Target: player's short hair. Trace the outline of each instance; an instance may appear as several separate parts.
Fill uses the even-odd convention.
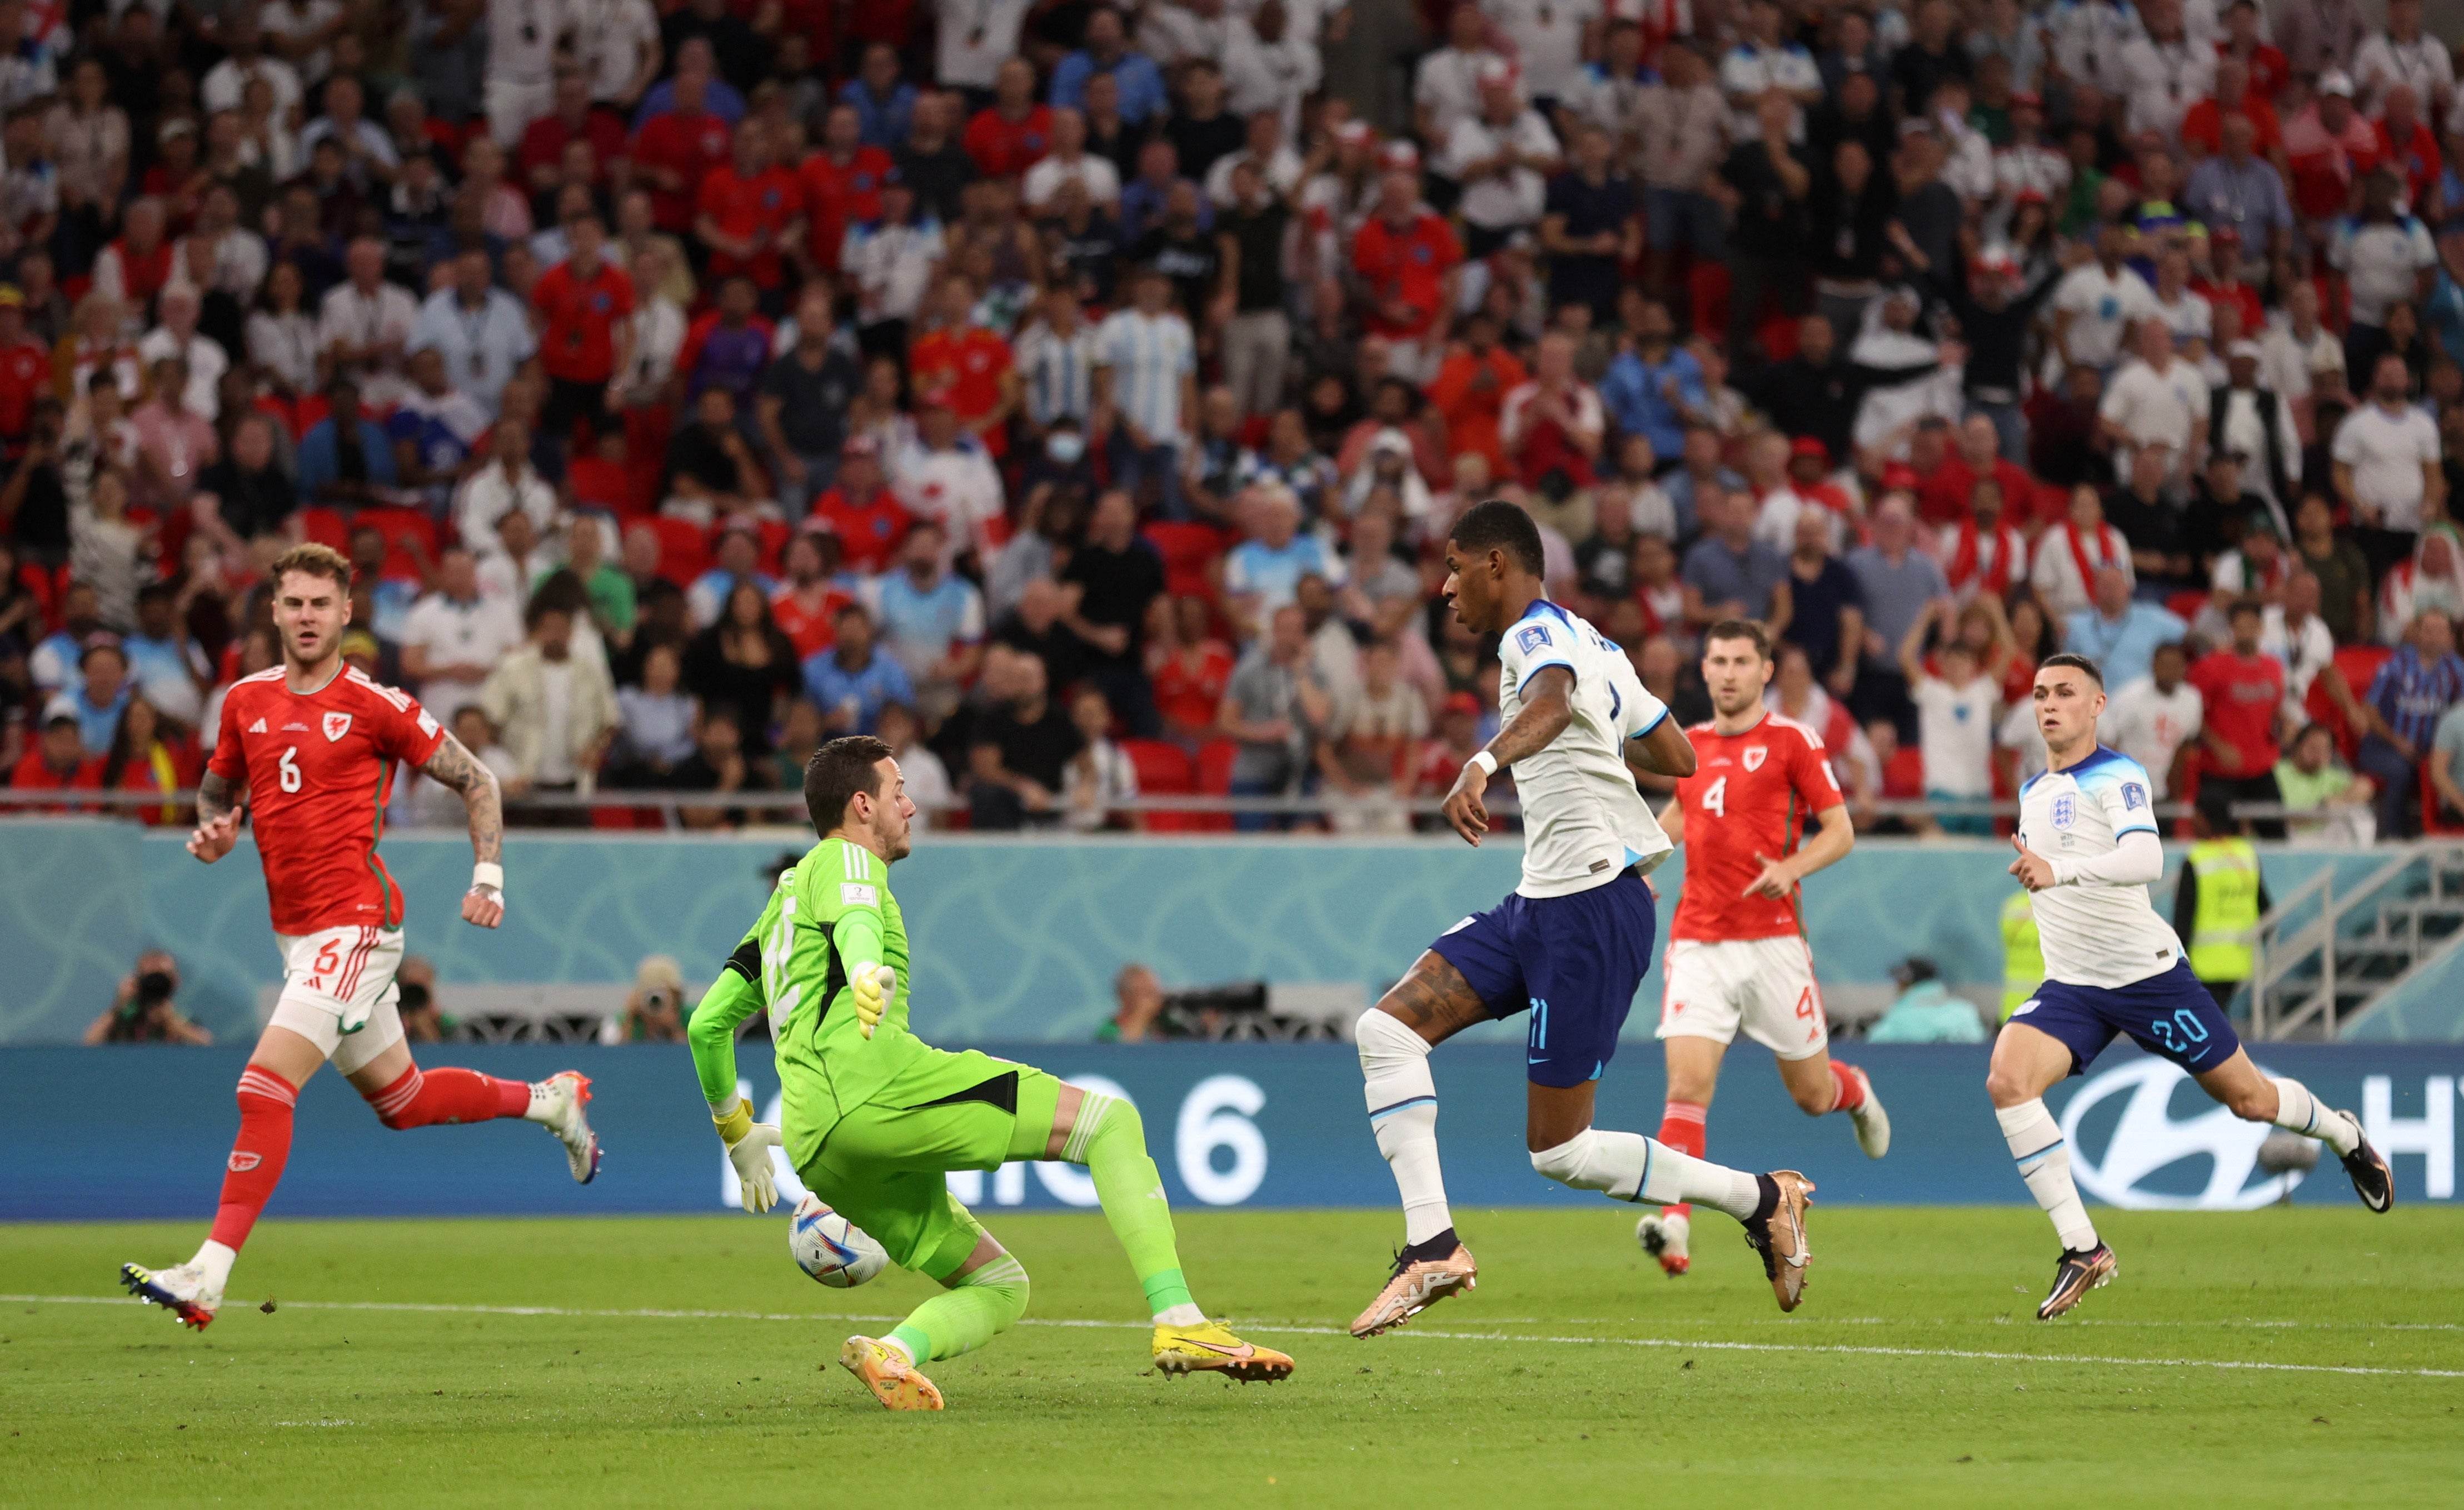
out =
[[[1745,640],[1753,644],[1761,660],[1767,663],[1772,660],[1771,639],[1763,624],[1754,621],[1740,619],[1727,619],[1715,623],[1707,628],[1703,637],[1705,649],[1715,640]]]
[[[2072,652],[2059,652],[2045,658],[2039,665],[2039,671],[2050,668],[2066,667],[2081,670],[2094,681],[2099,689],[2102,689],[2105,684],[2101,670],[2095,662],[2086,656]]]
[[[830,740],[817,747],[805,766],[803,787],[808,814],[818,834],[826,834],[842,822],[850,799],[859,793],[876,798],[881,790],[877,763],[894,754],[887,743],[870,735],[852,735]]]
[[[325,544],[315,542],[305,542],[289,548],[272,562],[268,571],[268,580],[277,587],[285,576],[292,573],[300,573],[331,579],[346,595],[352,585],[353,572],[348,559],[340,552]]]
[[[1544,547],[1537,526],[1524,508],[1500,498],[1477,503],[1457,520],[1447,537],[1468,553],[1477,554],[1502,549],[1520,568],[1536,577],[1545,574]]]

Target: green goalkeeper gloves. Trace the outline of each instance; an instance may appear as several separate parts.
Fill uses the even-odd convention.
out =
[[[753,1122],[748,1103],[739,1096],[726,1113],[714,1113],[714,1123],[725,1146],[726,1155],[738,1179],[743,1209],[754,1214],[767,1213],[778,1203],[775,1170],[770,1150],[781,1145],[781,1131],[777,1126]]]

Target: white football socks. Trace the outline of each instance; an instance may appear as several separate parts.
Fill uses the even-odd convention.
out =
[[[2273,1125],[2294,1132],[2325,1141],[2341,1157],[2352,1153],[2359,1144],[2359,1131],[2348,1115],[2323,1105],[2299,1082],[2281,1077],[2271,1077],[2279,1096],[2279,1106]]]
[[[1536,1171],[1572,1188],[1597,1191],[1616,1200],[1659,1204],[1702,1203],[1722,1210],[1742,1221],[1751,1219],[1760,1204],[1760,1184],[1755,1176],[1704,1161],[1637,1133],[1588,1128],[1565,1143],[1529,1155]]]
[[[1153,1324],[1190,1327],[1205,1324],[1207,1319],[1202,1309],[1192,1302],[1180,1302],[1152,1314]]]
[[[2023,1181],[2052,1220],[2066,1252],[2084,1252],[2097,1248],[2099,1240],[2072,1177],[2068,1151],[2057,1125],[2040,1098],[2008,1108],[1997,1108],[1996,1115]]]
[[[1436,1137],[1438,1105],[1428,1062],[1429,1044],[1392,1015],[1372,1008],[1357,1020],[1355,1036],[1364,1076],[1365,1101],[1378,1147],[1394,1173],[1404,1209],[1407,1242],[1417,1245],[1434,1238],[1451,1227]]]
[[[190,1261],[202,1272],[207,1294],[219,1294],[226,1289],[229,1276],[237,1257],[236,1250],[209,1238],[201,1247]]]

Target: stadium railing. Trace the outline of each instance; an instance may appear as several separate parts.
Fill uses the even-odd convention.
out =
[[[1443,809],[1440,799],[1397,799],[1376,801],[1312,796],[1168,795],[1143,797],[1105,803],[1106,812],[1132,814],[1317,816],[1372,811],[1414,817],[1438,817]],[[539,793],[507,800],[509,810],[574,809],[678,811],[714,808],[803,817],[804,800],[799,792],[756,790],[730,793],[601,789],[590,793]],[[98,813],[122,809],[192,808],[195,792],[13,790],[0,787],[0,818],[30,809],[53,813]],[[1856,814],[1881,819],[1972,817],[2016,819],[2019,803],[2007,799],[1893,799],[1850,804]],[[2234,802],[2229,811],[2236,819],[2316,821],[2331,816],[2318,809],[2293,809],[2277,803]],[[2188,817],[2192,810],[2188,803],[2156,803],[2154,817],[2168,821]],[[1486,804],[1492,816],[1519,816],[1518,803],[1503,801]],[[935,805],[933,812],[965,813],[967,803]]]

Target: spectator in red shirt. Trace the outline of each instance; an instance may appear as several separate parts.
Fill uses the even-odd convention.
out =
[[[1384,338],[1390,345],[1389,372],[1418,383],[1435,367],[1447,312],[1454,308],[1456,280],[1463,253],[1451,227],[1420,199],[1417,154],[1405,142],[1390,144],[1375,210],[1354,235],[1351,259],[1368,297],[1362,316],[1366,332]]]
[[[1429,393],[1445,421],[1448,445],[1454,455],[1474,451],[1488,460],[1492,475],[1503,475],[1507,470],[1499,436],[1499,421],[1505,397],[1528,380],[1522,361],[1497,342],[1502,330],[1496,317],[1485,309],[1473,312],[1463,324],[1463,340],[1451,348]]]
[[[27,432],[33,405],[52,385],[51,350],[26,331],[23,295],[14,285],[0,284],[0,438],[12,453]]]
[[[617,377],[630,363],[634,294],[628,276],[603,257],[605,226],[595,211],[580,216],[568,230],[571,257],[543,273],[531,290],[531,302],[540,323],[539,357],[551,383],[541,414],[546,432],[561,439],[579,417],[588,423],[594,438],[611,427],[610,405],[623,400]]]
[[[2259,600],[2245,597],[2230,608],[2231,646],[2211,651],[2190,667],[2188,680],[2200,691],[2205,703],[2204,724],[2198,738],[2207,758],[2200,795],[2218,791],[2227,801],[2277,802],[2282,799],[2274,774],[2280,753],[2277,728],[2286,687],[2283,665],[2258,648],[2264,622]],[[2284,824],[2279,821],[2258,823],[2259,837],[2283,838]]]
[[[768,131],[760,118],[747,118],[737,129],[730,161],[708,173],[700,182],[693,235],[709,252],[708,272],[715,280],[741,274],[753,282],[765,313],[775,317],[783,312],[785,293],[781,249],[798,243],[804,231],[803,194],[794,175],[770,161]]]
[[[2443,169],[2439,146],[2428,123],[2422,119],[2417,92],[2409,84],[2396,84],[2386,92],[2383,116],[2375,126],[2382,162],[2402,174],[2407,184],[2409,203],[2419,210],[2426,206]]]
[[[870,577],[890,568],[913,521],[884,483],[878,440],[869,435],[856,435],[845,442],[836,484],[816,500],[811,517],[837,536],[845,564],[851,570]]]
[[[2223,59],[2237,59],[2246,67],[2251,94],[2270,101],[2279,97],[2292,75],[2285,54],[2261,36],[2259,10],[2255,0],[2234,0],[2222,13],[2227,34],[2216,42],[2220,75]]]
[[[1147,662],[1154,698],[1165,736],[1193,747],[1213,736],[1221,704],[1236,663],[1229,646],[1210,633],[1210,607],[1205,600],[1193,594],[1171,599],[1157,598],[1151,607],[1152,633]]]
[[[650,118],[636,132],[629,150],[635,177],[651,191],[654,225],[663,230],[681,235],[691,229],[699,183],[730,158],[730,138],[727,123],[706,108],[709,73],[688,61],[673,77],[673,109]]]
[[[882,186],[893,176],[894,163],[884,149],[861,142],[861,116],[851,104],[832,106],[825,119],[822,147],[805,158],[797,172],[804,193],[809,240],[807,259],[819,271],[836,273],[847,226],[880,219]]]
[[[909,359],[911,381],[918,398],[939,398],[997,461],[1006,454],[1008,416],[1018,407],[1022,388],[1010,344],[995,332],[972,321],[978,292],[967,274],[955,273],[943,278],[933,309],[938,322],[914,340]]]
[[[9,785],[16,791],[73,791],[100,790],[102,786],[102,758],[84,755],[78,719],[71,699],[64,693],[55,698],[48,708],[39,738],[26,750],[11,774]]]
[[[2284,148],[2289,157],[2291,197],[2297,211],[2305,218],[2331,219],[2346,212],[2351,187],[2380,163],[2380,140],[2376,127],[2355,108],[2352,80],[2340,70],[2330,70],[2319,79],[2317,98],[2284,128]]]
[[[2003,500],[2029,498],[2035,489],[2027,470],[2000,456],[1998,434],[1991,418],[1978,412],[1965,420],[1958,430],[1955,449],[1920,491],[1921,513],[1928,521],[1956,522],[1968,516],[1977,479],[1990,477],[2001,485]],[[1933,496],[1938,490],[1946,496]]]
[[[1002,178],[1019,176],[1050,150],[1051,120],[1049,108],[1034,100],[1036,77],[1033,66],[1019,56],[1003,61],[996,76],[993,103],[976,114],[963,134],[962,144],[986,178]]]
[[[561,68],[556,77],[553,113],[530,123],[519,143],[517,165],[523,179],[535,193],[552,192],[561,181],[566,145],[575,141],[586,142],[592,149],[596,167],[593,186],[605,186],[610,163],[627,155],[626,132],[613,113],[592,111],[589,80],[575,67]]]
[[[834,580],[840,563],[840,540],[828,528],[805,528],[790,538],[783,554],[784,578],[775,592],[771,602],[773,620],[795,646],[800,663],[833,644],[838,611],[855,602]]]
[[[2254,149],[2257,155],[2275,160],[2282,148],[2282,129],[2271,100],[2253,89],[2250,66],[2227,54],[2216,65],[2213,96],[2192,105],[2184,115],[2179,132],[2185,146],[2195,150],[2197,157],[2213,156],[2222,150],[2222,121],[2227,115],[2243,114],[2250,120],[2255,134]]]

